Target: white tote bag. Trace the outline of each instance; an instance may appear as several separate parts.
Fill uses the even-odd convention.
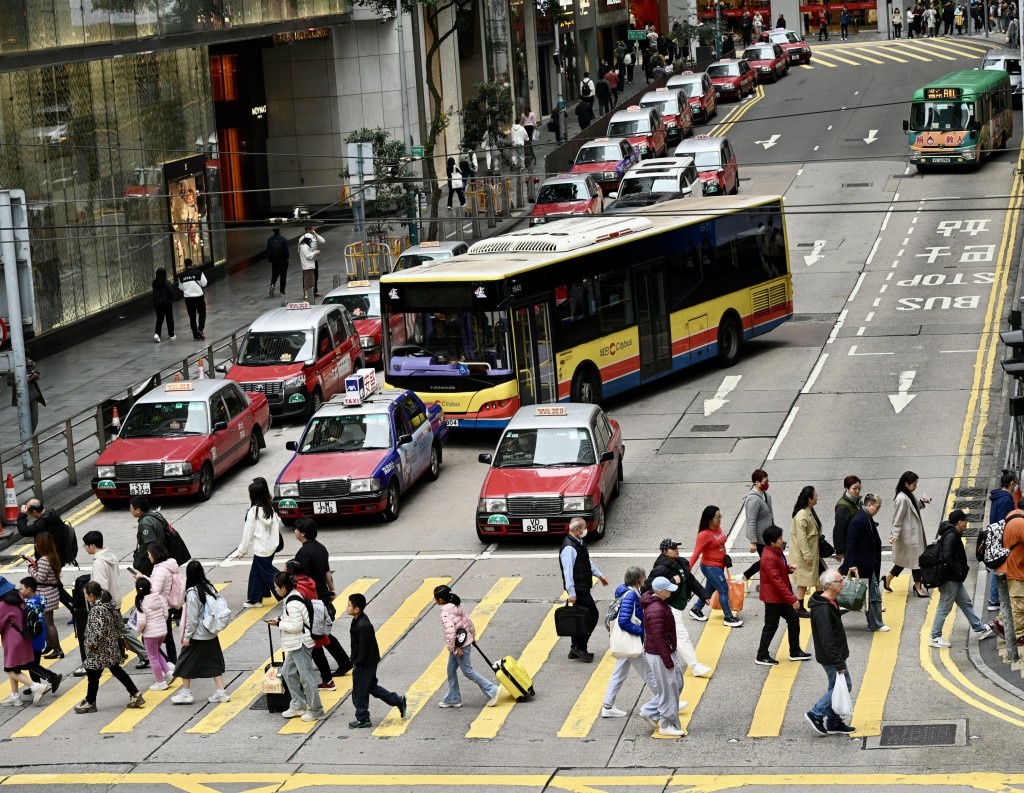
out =
[[[610,650],[613,657],[618,658],[639,658],[643,652],[643,642],[641,637],[621,629],[616,618],[610,625]],[[631,621],[636,625],[640,624],[634,615],[631,615]]]

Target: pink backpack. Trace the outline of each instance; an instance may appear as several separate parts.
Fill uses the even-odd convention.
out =
[[[168,600],[168,603],[171,608],[181,608],[184,604],[185,580],[180,570],[171,574],[171,583]]]

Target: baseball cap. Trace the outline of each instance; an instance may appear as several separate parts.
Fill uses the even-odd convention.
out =
[[[679,544],[675,541],[670,538],[666,538],[661,541],[660,548],[662,552],[666,550],[679,548]]]
[[[963,510],[957,509],[948,514],[948,518],[949,522],[955,525],[961,521],[968,520],[968,515]]]
[[[665,577],[659,576],[652,581],[652,590],[655,591],[665,590],[673,592],[677,590],[678,586]]]

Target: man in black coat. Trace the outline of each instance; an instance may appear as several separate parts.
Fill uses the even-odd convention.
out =
[[[680,557],[678,542],[666,537],[660,543],[660,554],[655,561],[643,588],[645,592],[650,590],[652,581],[656,578],[663,576],[679,586],[668,598],[665,603],[671,608],[675,624],[677,637],[677,651],[683,662],[690,666],[694,677],[710,676],[711,668],[697,660],[694,647],[688,635],[683,617],[689,600],[695,595],[706,601],[710,599],[709,593],[692,574],[687,561]]]
[[[365,614],[366,598],[362,593],[353,593],[349,598],[346,611],[353,619],[350,627],[351,649],[351,657],[354,664],[352,698],[355,707],[356,719],[348,724],[350,729],[368,728],[372,727],[368,707],[370,694],[388,704],[398,708],[400,717],[405,719],[407,703],[406,696],[401,696],[380,686],[377,679],[377,667],[381,659],[373,625]]]
[[[575,111],[581,130],[584,130],[592,124],[594,119],[594,112],[592,104],[582,99],[577,105]]]
[[[881,506],[881,498],[869,493],[863,498],[864,504],[850,520],[845,531],[845,554],[839,569],[842,574],[849,572],[868,583],[868,597],[867,626],[870,631],[889,632],[889,627],[883,624],[882,611],[882,599],[879,583],[881,579],[882,542],[874,518]],[[836,514],[840,514],[840,509],[837,505]]]
[[[48,533],[52,536],[63,566],[73,565],[78,566],[75,560],[77,548],[69,548],[67,528],[63,519],[54,509],[45,509],[42,501],[37,498],[30,498],[22,506],[19,513],[17,524],[18,533],[22,536],[34,539],[40,532]],[[72,595],[60,584],[58,591],[60,602],[70,610],[74,607]]]
[[[335,595],[335,588],[326,547],[316,539],[318,531],[314,520],[309,518],[301,518],[295,522],[294,533],[301,546],[294,559],[301,565],[303,570],[314,582],[317,592],[317,598],[323,602],[332,620],[336,617],[336,610],[333,602]],[[324,649],[331,654],[337,664],[332,676],[345,676],[352,668],[352,663],[337,638],[329,633],[329,642]]]
[[[945,565],[948,577],[938,588],[940,596],[931,632],[930,646],[935,648],[950,647],[950,642],[942,637],[942,627],[955,602],[967,619],[975,636],[980,640],[992,635],[992,630],[981,622],[973,610],[973,604],[964,584],[969,572],[969,567],[962,537],[967,528],[967,514],[958,508],[950,513],[947,520],[941,524],[939,530],[940,558]]]
[[[269,287],[269,296],[273,298],[276,281],[280,278],[280,295],[284,295],[286,286],[286,276],[289,260],[288,241],[280,232],[280,228],[275,228],[272,235],[267,239],[267,252],[271,267],[271,279]]]
[[[846,662],[849,656],[849,648],[836,598],[842,590],[844,578],[837,570],[826,570],[820,577],[821,592],[817,592],[809,598],[811,628],[816,661],[824,667],[828,680],[828,687],[825,693],[804,716],[819,735],[837,734],[848,735],[855,732],[855,728],[845,724],[838,714],[831,707],[833,691],[839,675],[843,675],[848,689],[852,690],[852,685]]]

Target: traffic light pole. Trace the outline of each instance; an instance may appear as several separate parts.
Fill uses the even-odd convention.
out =
[[[9,317],[9,330],[11,337],[12,362],[11,370],[14,375],[19,431],[22,450],[23,469],[26,478],[30,478],[32,468],[31,441],[33,434],[29,398],[25,344],[18,277],[15,233],[10,191],[0,191],[0,260],[2,258]]]

